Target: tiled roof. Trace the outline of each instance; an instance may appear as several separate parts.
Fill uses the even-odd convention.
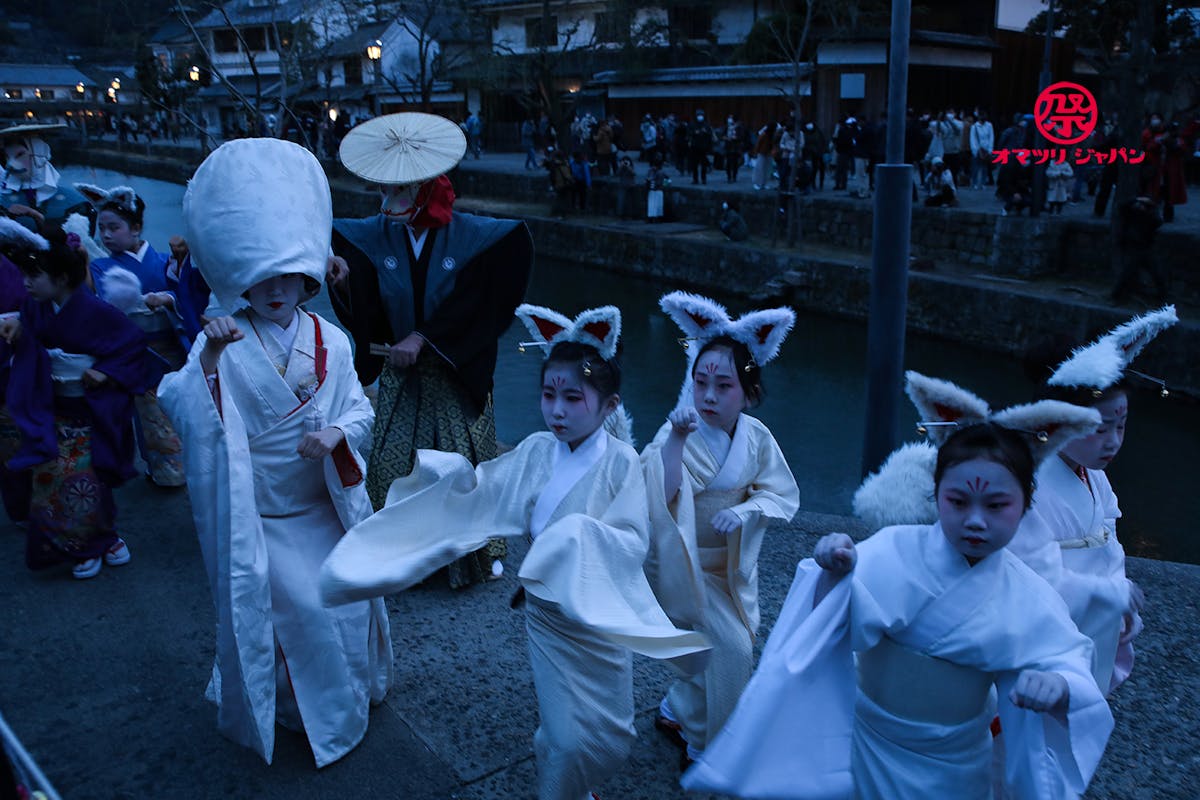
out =
[[[338,57],[364,53],[367,45],[376,40],[381,38],[391,23],[390,21],[386,21],[362,26],[346,36],[331,42],[324,52],[326,57]]]
[[[228,23],[220,9],[215,9],[193,23],[197,29],[229,27],[230,21],[235,25],[261,25],[276,22],[294,21],[302,17],[305,7],[303,0],[282,0],[278,2],[257,2],[253,0],[230,0],[224,7],[229,19]]]
[[[66,65],[0,64],[0,85],[55,86],[73,86],[82,81],[86,87],[95,87],[97,83],[72,66]]]

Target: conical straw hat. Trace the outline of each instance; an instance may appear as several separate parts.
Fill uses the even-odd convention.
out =
[[[354,128],[344,137],[339,150],[340,160],[347,169],[365,180],[383,184],[406,184],[422,182],[445,173],[458,164],[466,150],[466,138],[460,127],[451,120],[432,114],[408,112],[388,115],[370,120]]]

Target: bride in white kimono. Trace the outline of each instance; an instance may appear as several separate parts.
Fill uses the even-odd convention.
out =
[[[573,321],[548,309],[525,305],[516,311],[541,346],[553,345],[542,372],[542,412],[549,431],[531,434],[512,451],[474,467],[461,455],[420,449],[412,473],[392,483],[385,507],[347,533],[326,561],[321,574],[321,591],[327,602],[340,603],[399,591],[420,581],[433,570],[481,546],[490,537],[531,536],[532,542],[518,573],[524,597],[530,658],[541,722],[534,736],[539,800],[581,800],[625,763],[635,736],[631,651],[663,660],[696,655],[708,649],[703,635],[675,628],[655,600],[642,570],[649,542],[645,488],[635,449],[604,429],[607,421],[624,419],[618,396],[620,373],[614,357],[621,319],[613,306],[586,311]],[[430,529],[446,532],[440,542],[428,539]]]
[[[794,321],[794,312],[785,308],[751,312],[733,323],[718,304],[696,295],[676,291],[661,298],[660,305],[695,342],[680,404],[641,455],[648,493],[652,538],[646,573],[661,604],[677,625],[704,632],[714,645],[706,670],[674,681],[660,704],[657,726],[684,747],[681,764],[696,759],[729,716],[753,671],[753,646],[760,620],[758,601],[758,556],[769,521],[789,521],[799,508],[799,490],[779,446],[764,424],[742,411],[762,398],[761,367],[773,358]]]
[[[803,561],[757,670],[725,728],[683,779],[684,787],[752,798],[991,798],[992,747],[989,722],[998,711],[1008,741],[1006,770],[1010,792],[1023,800],[1069,797],[1084,791],[1112,730],[1112,716],[1090,673],[1091,644],[1073,625],[1055,591],[1006,549],[1031,498],[1034,457],[1017,431],[1040,431],[1042,453],[1097,426],[1098,414],[1089,410],[1049,401],[999,412],[987,423],[958,430],[939,450],[934,481],[939,519],[934,525],[887,527],[856,547],[843,533],[822,538],[813,560]]]
[[[1174,306],[1136,317],[1071,355],[1058,365],[1042,390],[1043,395],[1096,409],[1103,419],[1098,431],[1068,443],[1056,458],[1049,459],[1038,471],[1034,504],[1012,544],[1012,550],[1056,588],[1067,603],[1073,620],[1095,645],[1094,677],[1108,695],[1130,675],[1134,659],[1133,640],[1143,627],[1140,615],[1144,598],[1139,587],[1125,575],[1125,553],[1117,537],[1116,521],[1122,514],[1105,470],[1122,447],[1128,414],[1128,396],[1123,383],[1126,367],[1156,335],[1178,321]]]
[[[223,307],[251,306],[208,323],[182,369],[164,379],[159,390],[161,404],[183,439],[193,514],[217,610],[217,652],[208,696],[218,704],[218,729],[271,762],[276,722],[305,734],[319,768],[332,763],[353,749],[365,735],[370,704],[381,702],[391,683],[392,656],[386,611],[380,599],[325,609],[316,590],[319,567],[346,530],[371,515],[357,445],[368,435],[374,416],[355,375],[349,341],[336,326],[296,307],[299,301],[318,292],[329,252],[332,207],[324,172],[310,153],[290,143],[266,138],[227,143],[207,158],[190,183],[183,210],[193,257]],[[231,192],[233,179],[254,174]]]

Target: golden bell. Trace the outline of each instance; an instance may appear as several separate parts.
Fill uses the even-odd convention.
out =
[[[524,346],[519,344],[517,350],[521,353],[525,353],[526,351],[525,347]]]
[[[585,363],[582,368],[582,372],[585,377],[590,377],[592,373],[589,364]]]
[[[917,435],[925,436],[928,432],[927,426],[922,425],[917,425],[916,429]]]
[[[1165,398],[1169,397],[1170,393],[1168,389],[1164,385],[1160,392],[1160,397]]]
[[[744,366],[744,372],[750,372],[754,364],[748,363]]]
[[[1041,443],[1045,443],[1049,440],[1049,435],[1044,431],[1038,431],[1036,434],[1036,439]]]
[[[1100,389],[1092,389],[1092,396],[1095,398],[1099,398],[1104,392]]]

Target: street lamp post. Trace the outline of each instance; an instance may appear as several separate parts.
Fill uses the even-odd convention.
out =
[[[381,77],[381,67],[382,45],[381,40],[377,39],[366,47],[366,53],[368,58],[373,64],[374,75],[373,78],[373,115],[376,117],[380,116],[381,110],[380,97]]]
[[[83,107],[85,104],[85,87],[82,81],[76,84],[75,89],[81,104],[81,108],[79,115],[81,134],[81,142],[86,145],[87,139],[87,128],[85,111]]]

